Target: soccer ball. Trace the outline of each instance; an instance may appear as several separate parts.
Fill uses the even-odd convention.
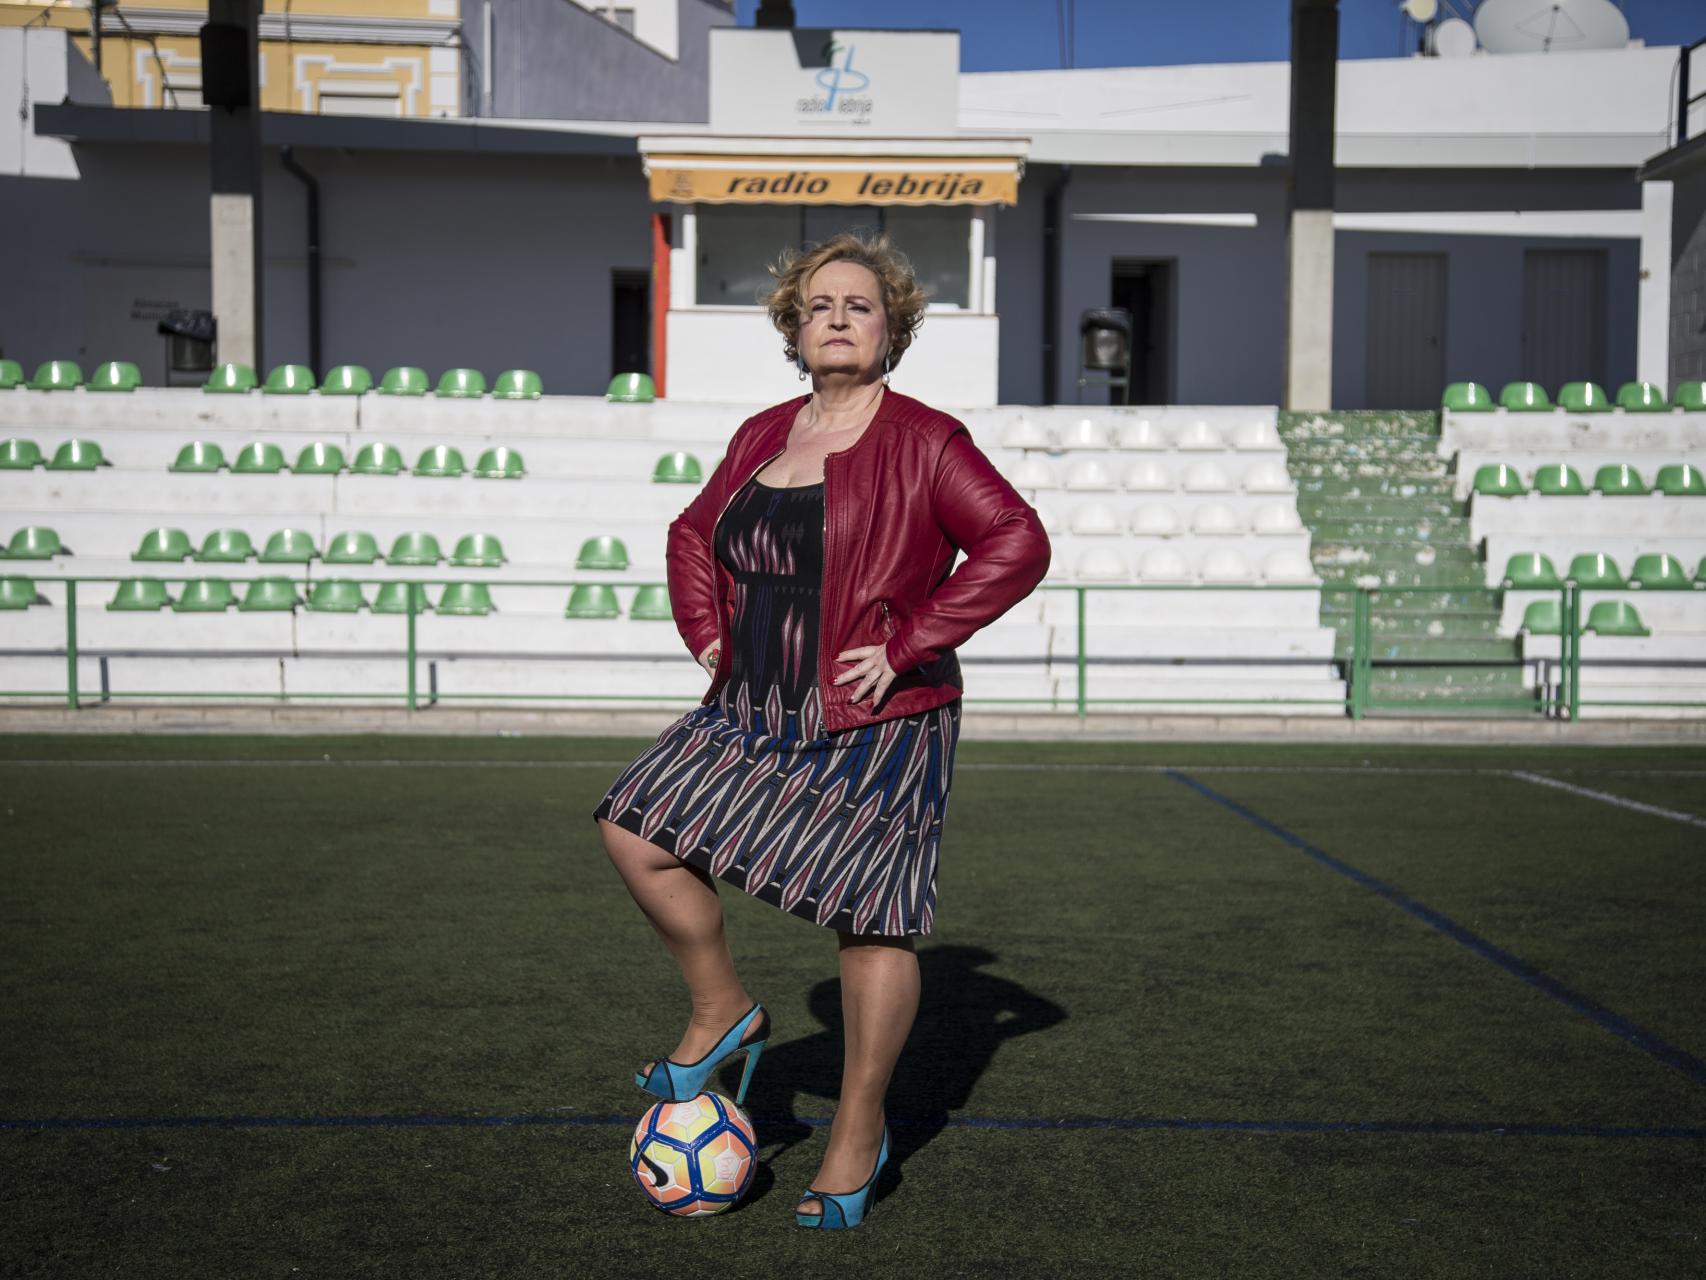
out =
[[[658,1102],[640,1118],[631,1140],[629,1158],[631,1173],[651,1204],[662,1211],[685,1217],[705,1216],[722,1212],[738,1201],[750,1186],[757,1164],[755,1132],[749,1118],[735,1103],[716,1093],[705,1092],[686,1102]]]

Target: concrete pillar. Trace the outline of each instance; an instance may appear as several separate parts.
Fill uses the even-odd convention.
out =
[[[208,23],[202,38],[204,99],[208,102],[210,153],[210,253],[212,306],[217,326],[217,360],[247,364],[264,378],[262,328],[263,301],[261,192],[261,113],[257,85],[259,0],[209,0]]]
[[[1638,288],[1636,379],[1669,387],[1671,382],[1669,363],[1670,346],[1672,262],[1671,258],[1673,185],[1670,181],[1654,179],[1643,182]]]
[[[1291,214],[1288,235],[1287,345],[1286,356],[1285,408],[1294,410],[1325,411],[1332,407],[1334,230],[1332,209],[1295,209]]]
[[[1332,408],[1334,208],[1335,196],[1336,79],[1338,36],[1338,0],[1292,0],[1290,76],[1286,370],[1284,408],[1316,412]]]

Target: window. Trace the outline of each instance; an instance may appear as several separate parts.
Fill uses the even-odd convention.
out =
[[[964,309],[970,303],[972,211],[969,206],[850,206],[704,205],[696,206],[697,273],[695,298],[699,305],[753,306],[774,284],[767,267],[777,261],[782,249],[820,242],[841,231],[890,232],[898,249],[908,257],[933,306]]]

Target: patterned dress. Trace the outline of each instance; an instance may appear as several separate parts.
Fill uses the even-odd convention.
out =
[[[824,926],[855,934],[928,934],[933,927],[938,851],[959,725],[960,702],[829,735],[822,724],[817,667],[824,511],[823,485],[773,489],[753,479],[732,499],[715,529],[714,552],[733,579],[728,679],[717,700],[683,715],[622,773],[594,812],[757,898]]]

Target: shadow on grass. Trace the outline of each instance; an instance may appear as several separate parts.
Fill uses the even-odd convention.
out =
[[[949,945],[918,950],[922,991],[918,1018],[901,1057],[888,1097],[892,1151],[878,1195],[891,1191],[901,1165],[946,1128],[950,1113],[967,1105],[973,1088],[1005,1041],[1060,1024],[1067,1016],[1064,1009],[1013,981],[982,971],[999,956],[979,946]],[[821,1030],[767,1046],[746,1101],[771,1161],[811,1136],[814,1128],[801,1117],[829,1114],[840,1091],[843,1045],[840,979],[831,977],[813,987],[807,1000]],[[758,1199],[771,1188],[755,1186],[747,1201]],[[802,1097],[828,1100],[823,1104],[801,1104]],[[795,1197],[806,1188],[788,1188]]]

